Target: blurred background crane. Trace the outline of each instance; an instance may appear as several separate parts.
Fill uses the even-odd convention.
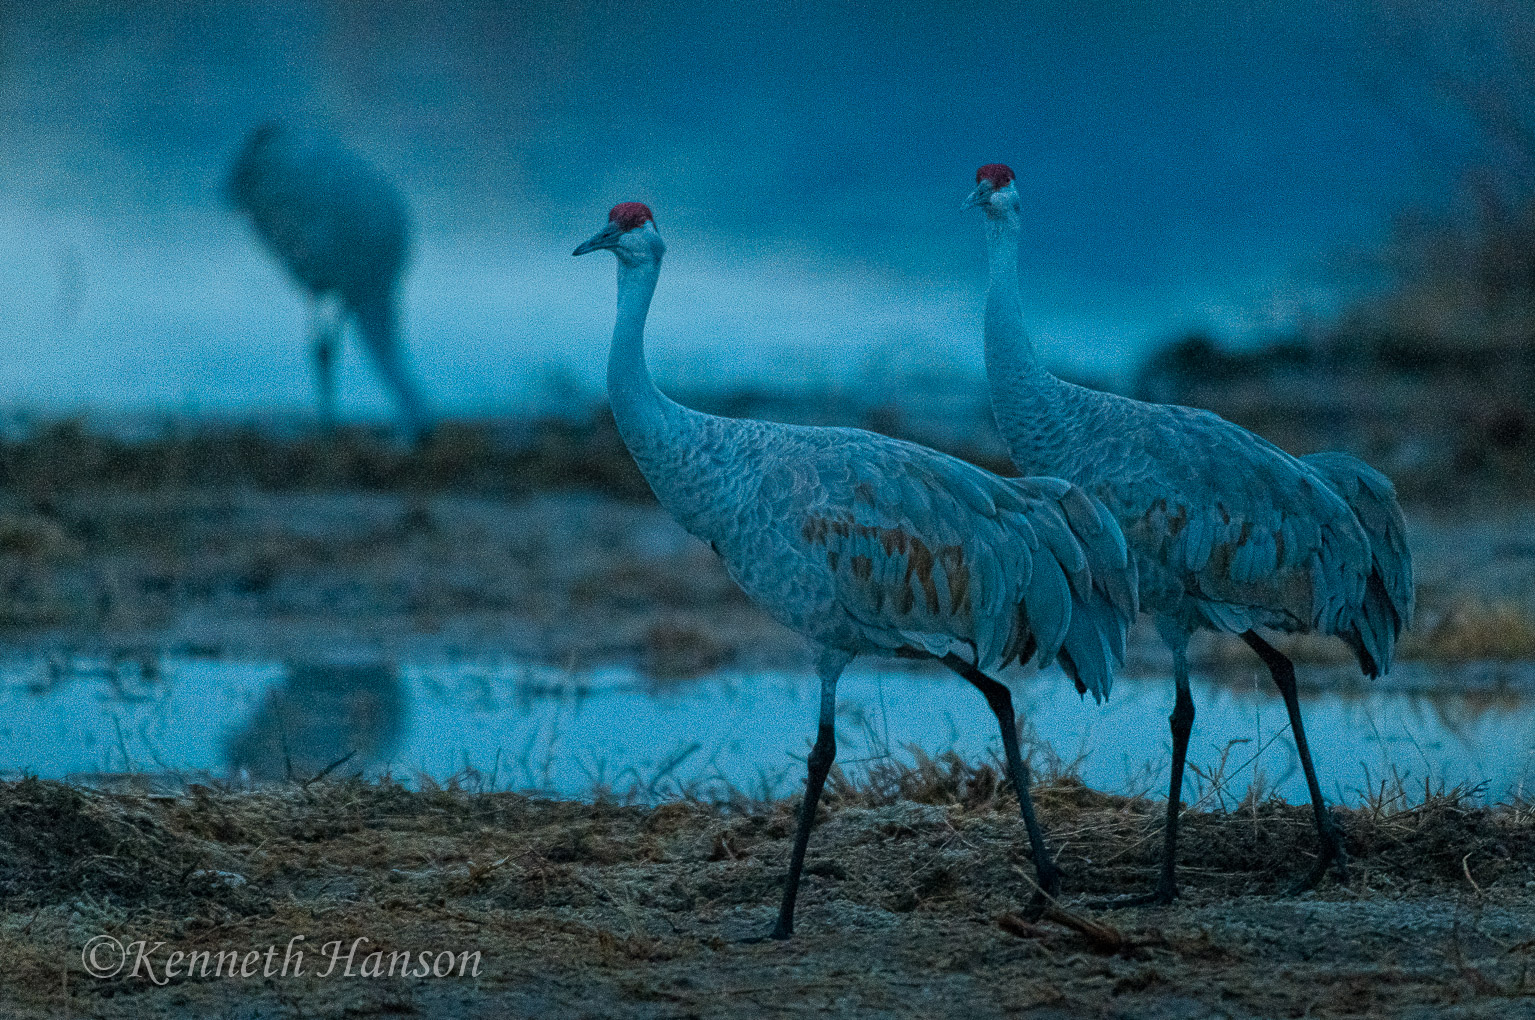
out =
[[[400,277],[409,260],[411,227],[404,198],[384,176],[333,138],[314,132],[301,132],[270,121],[253,129],[226,182],[228,198],[251,222],[261,241],[308,293],[310,308],[310,343],[322,417],[328,425],[335,422],[335,377],[338,349],[347,321],[353,322],[374,366],[393,394],[412,434],[419,437],[430,424],[426,404],[407,368],[398,321],[397,299]]]

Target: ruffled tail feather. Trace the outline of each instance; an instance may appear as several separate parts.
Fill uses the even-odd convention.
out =
[[[1353,649],[1363,672],[1372,678],[1389,671],[1400,634],[1411,625],[1415,604],[1415,586],[1411,553],[1407,542],[1405,521],[1392,484],[1384,475],[1348,454],[1330,452],[1301,457],[1351,508],[1368,538],[1371,551],[1371,570],[1360,605],[1337,634]]]

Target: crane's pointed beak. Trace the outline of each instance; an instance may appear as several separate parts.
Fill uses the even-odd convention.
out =
[[[993,189],[988,185],[983,183],[977,186],[962,203],[961,211],[981,206],[989,199]]]
[[[598,250],[615,248],[619,243],[623,233],[622,228],[616,223],[610,222],[600,231],[573,251],[573,256],[579,256]]]

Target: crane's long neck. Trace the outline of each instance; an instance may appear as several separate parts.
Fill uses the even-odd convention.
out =
[[[1064,385],[1042,365],[1024,327],[1019,278],[1018,250],[1020,229],[1016,212],[1001,216],[989,214],[985,217],[989,263],[989,280],[984,321],[985,359],[994,415],[1017,468],[1027,473],[1052,472],[1059,460],[1063,441],[1060,413]]]
[[[702,515],[707,515],[707,472],[711,449],[720,442],[719,429],[711,427],[716,420],[679,404],[662,394],[654,383],[646,365],[644,350],[644,324],[659,275],[659,260],[632,266],[620,260],[618,274],[618,309],[608,364],[607,383],[611,408],[621,436],[662,505],[688,529],[698,534]]]
[[[610,403],[620,431],[632,449],[631,432],[637,440],[653,438],[664,425],[669,400],[656,388],[646,365],[644,350],[644,325],[659,276],[659,262],[631,266],[620,260],[618,264],[618,306],[608,364],[607,381]]]

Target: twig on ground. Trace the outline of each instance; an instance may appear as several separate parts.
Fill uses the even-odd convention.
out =
[[[339,759],[326,766],[319,772],[301,784],[302,789],[306,789],[314,783],[322,779],[354,757],[358,752],[354,749]]]
[[[1015,867],[1015,871],[1027,880],[1043,898],[1046,905],[1040,919],[1051,921],[1084,936],[1097,951],[1108,953],[1124,953],[1133,947],[1133,942],[1115,927],[1065,910],[1054,897],[1040,888],[1034,878],[1021,868]],[[999,918],[998,923],[1003,929],[1018,935],[1021,928],[1038,928],[1022,918],[1016,918],[1016,922],[1003,923],[1003,919]],[[1027,934],[1020,937],[1034,937]]]
[[[1483,893],[1482,889],[1472,876],[1469,870],[1468,861],[1472,851],[1464,855],[1461,861],[1463,873],[1468,881],[1475,891],[1478,898],[1482,897]]]

